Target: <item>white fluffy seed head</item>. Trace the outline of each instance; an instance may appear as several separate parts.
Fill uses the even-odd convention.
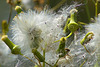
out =
[[[62,25],[65,23],[66,19],[70,13],[67,11],[71,11],[70,10],[69,8],[73,8],[76,6],[74,5],[75,6],[70,6],[68,9],[62,10],[62,13],[60,10],[60,14],[56,14],[48,11],[41,11],[40,13],[38,12],[29,10],[27,13],[22,13],[17,16],[14,18],[12,23],[15,23],[12,26],[12,30],[13,38],[14,42],[22,47],[22,49],[29,50],[28,48],[33,47],[31,48],[36,48],[40,47],[44,48],[45,44],[47,46],[46,49],[47,51],[53,48],[53,50],[56,46],[56,49],[58,45],[59,47],[58,43],[57,45],[53,44],[51,44],[55,41],[60,39],[64,34],[63,34]]]
[[[43,51],[42,53],[41,48],[46,48],[45,51],[46,51],[46,55],[45,58],[48,63],[51,63],[48,61],[53,61],[51,60],[55,61],[52,63],[54,64],[58,58],[57,56],[56,58],[56,51],[59,45],[59,41],[58,43],[55,43],[53,42],[58,40],[63,36],[64,36],[62,27],[70,13],[68,12],[76,6],[74,5],[72,5],[68,8],[64,8],[61,10],[60,10],[58,14],[50,12],[51,11],[41,11],[39,14],[38,12],[29,10],[29,11],[25,13],[21,13],[13,19],[12,24],[12,32],[13,36],[12,34],[13,38],[12,39],[15,44],[20,45],[22,52],[23,53],[30,58],[32,58],[33,60],[32,56],[33,58],[33,55],[31,51],[32,51],[32,48],[38,48],[38,50],[43,56]]]
[[[15,17],[13,23],[15,23],[15,25],[13,25],[13,29],[12,29],[14,37],[13,38],[15,43],[25,46],[25,45],[30,47],[31,46],[33,48],[38,48],[39,45],[40,47],[40,43],[43,48],[45,44],[49,45],[53,43],[52,42],[57,40],[60,36],[60,33],[62,29],[61,28],[62,22],[59,22],[60,19],[59,19],[52,14],[53,15],[46,14],[45,12],[37,13],[32,11],[28,11],[28,13],[23,13],[18,16],[16,16],[16,19]]]

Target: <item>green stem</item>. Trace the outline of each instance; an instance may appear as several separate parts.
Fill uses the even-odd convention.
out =
[[[10,11],[8,21],[8,29],[9,27],[12,14],[12,6],[10,4]]]
[[[71,36],[73,32],[71,32],[67,37],[63,37],[65,38],[65,40]],[[54,41],[54,43],[61,41],[62,40],[56,40],[58,41]]]
[[[70,37],[72,35],[72,31],[66,38],[65,36],[66,39]]]
[[[34,64],[39,65],[37,63],[32,60],[28,57],[21,53],[19,54],[24,57],[34,63]]]
[[[39,62],[39,67],[42,67],[41,63],[39,59],[35,54],[34,56],[36,60],[37,58],[38,64]]]
[[[91,55],[89,51],[87,49],[85,45],[83,45],[86,51]]]
[[[84,38],[86,39],[89,35],[93,35],[92,36],[94,35],[93,32],[88,32]]]
[[[68,25],[69,21],[70,23],[70,18],[68,18],[68,19],[65,26],[63,30],[64,33],[67,33]]]
[[[45,61],[45,63],[51,67],[54,67],[48,63]]]
[[[97,17],[98,11],[98,1],[96,0],[95,5],[95,17]]]
[[[79,66],[82,67],[84,65],[87,60],[87,59]]]
[[[72,13],[71,16],[71,20],[74,21],[75,21],[74,18],[75,20],[74,16],[75,18],[75,13]]]
[[[58,62],[60,58],[58,58],[58,59],[54,65],[53,67],[56,67]]]
[[[43,57],[45,58],[45,47],[43,50]],[[43,67],[45,67],[45,62],[43,62]],[[44,60],[45,60],[46,59],[44,59]]]
[[[59,42],[61,40],[56,40],[58,41],[54,41],[53,43]]]

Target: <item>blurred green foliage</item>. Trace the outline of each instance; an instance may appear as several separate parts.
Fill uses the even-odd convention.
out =
[[[78,4],[76,8],[78,9],[78,13],[77,17],[78,21],[84,22],[85,23],[89,23],[89,21],[86,9],[86,4],[88,7],[89,13],[91,18],[95,18],[95,5],[92,0],[87,0],[87,2],[84,1],[86,0],[66,0],[66,3],[63,3],[69,5],[76,3],[75,2],[79,3]],[[51,8],[55,6],[60,2],[63,0],[49,0],[49,4]],[[98,4],[98,13],[100,13],[100,1]]]

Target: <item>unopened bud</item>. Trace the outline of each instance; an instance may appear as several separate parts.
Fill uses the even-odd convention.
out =
[[[3,35],[1,39],[1,40],[5,42],[6,44],[10,49],[13,55],[14,54],[20,54],[21,53],[20,50],[21,50],[18,45],[16,45],[9,40],[7,35]]]
[[[22,8],[20,6],[16,6],[15,8],[15,12],[16,10],[18,14],[22,12]]]

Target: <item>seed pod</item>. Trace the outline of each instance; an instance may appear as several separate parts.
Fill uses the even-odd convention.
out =
[[[66,38],[64,37],[63,36],[60,40],[59,48],[58,48],[56,52],[61,55],[58,56],[60,57],[64,57],[66,53],[65,50],[65,44]]]
[[[76,22],[71,20],[69,24],[68,23],[68,28],[71,32],[75,32],[79,27],[77,23]]]
[[[45,60],[45,58],[41,55],[39,51],[38,52],[36,48],[33,48],[32,51],[33,54],[38,58],[40,62],[44,62]]]
[[[21,50],[18,45],[16,45],[9,40],[7,35],[3,35],[1,39],[1,40],[5,42],[8,47],[9,47],[13,55],[14,54],[20,54],[21,53],[20,49]]]
[[[72,9],[70,12],[71,14],[70,23],[68,24],[68,28],[71,32],[75,32],[79,27],[75,20],[76,18],[76,14],[77,10],[76,9]]]

